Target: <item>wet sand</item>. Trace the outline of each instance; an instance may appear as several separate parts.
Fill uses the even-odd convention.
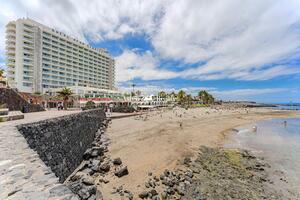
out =
[[[117,196],[112,196],[111,192],[113,188],[122,186],[135,194],[143,190],[145,181],[148,176],[148,171],[156,175],[160,174],[166,169],[174,169],[179,166],[184,157],[192,156],[198,149],[200,145],[204,145],[213,147],[217,146],[221,146],[227,133],[233,128],[239,126],[255,122],[259,120],[280,117],[300,117],[300,111],[281,111],[261,108],[243,109],[225,109],[197,108],[186,110],[179,107],[174,110],[154,111],[141,116],[118,119],[114,119],[107,131],[107,133],[111,140],[109,147],[109,153],[112,158],[120,157],[124,164],[128,166],[129,175],[119,178],[115,177],[112,173],[105,176],[110,182],[106,184],[101,184],[99,189],[103,192],[104,199],[123,199]]]

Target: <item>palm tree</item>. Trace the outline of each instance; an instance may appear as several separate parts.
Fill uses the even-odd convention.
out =
[[[209,104],[213,104],[215,102],[215,98],[210,94],[208,96],[208,102]]]
[[[166,98],[167,96],[166,92],[162,91],[161,90],[158,94],[159,97],[162,98]]]
[[[137,89],[136,94],[138,97],[141,95],[141,91],[139,90],[138,91]]]
[[[192,101],[193,101],[193,96],[192,98],[191,94],[190,94],[186,96],[186,101],[187,99],[188,106],[190,106]]]
[[[180,104],[183,104],[185,100],[186,94],[183,90],[180,90],[177,95],[178,100]]]
[[[214,97],[206,91],[204,90],[203,90],[199,92],[198,95],[199,99],[201,99],[204,104],[210,104],[214,103]]]
[[[170,96],[173,101],[176,97],[177,99],[177,95],[174,91],[170,93]]]
[[[4,70],[2,69],[0,69],[0,78],[2,78],[4,73]]]
[[[63,105],[65,110],[67,110],[67,101],[68,101],[70,97],[73,93],[70,88],[66,88],[66,87],[64,88],[60,91],[57,92],[59,97],[62,97],[63,99]]]

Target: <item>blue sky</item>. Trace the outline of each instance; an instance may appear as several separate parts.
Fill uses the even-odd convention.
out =
[[[118,88],[123,91],[130,91],[132,83],[137,84],[136,88],[146,94],[155,93],[161,90],[170,91],[177,91],[183,89],[190,93],[195,94],[202,89],[206,89],[219,98],[226,100],[249,100],[261,102],[300,102],[300,6],[300,2],[296,0],[283,1],[279,0],[230,0],[226,1],[190,0],[167,0],[163,1],[155,0],[144,1],[126,0],[99,1],[93,0],[84,2],[75,0],[25,0],[8,1],[0,0],[0,62],[4,67],[5,31],[4,27],[7,22],[27,15],[35,20],[73,36],[95,47],[106,48],[116,58],[116,75]]]

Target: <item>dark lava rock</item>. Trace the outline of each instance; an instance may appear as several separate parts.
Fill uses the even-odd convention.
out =
[[[152,191],[151,189],[149,193],[152,195],[150,196],[154,196],[158,195],[157,191],[155,189],[152,189]]]
[[[113,161],[113,164],[116,165],[121,165],[122,164],[122,160],[118,157],[119,158],[115,158]]]
[[[78,171],[80,172],[78,172],[71,177],[70,180],[74,182],[81,179],[84,175],[85,177],[85,173]]]
[[[98,160],[94,159],[91,164],[91,169],[94,171],[98,171],[99,169],[100,160]]]
[[[140,193],[139,196],[140,198],[144,199],[148,197],[149,193],[146,191],[144,191]]]
[[[78,191],[82,188],[82,184],[78,181],[76,182],[72,182],[67,185],[74,193],[78,193]]]
[[[93,170],[89,168],[85,168],[82,172],[87,174],[92,175],[94,174],[94,171]]]
[[[82,179],[82,183],[86,184],[87,185],[94,185],[94,181],[92,177],[88,176],[87,176]]]
[[[93,186],[88,186],[82,187],[82,189],[77,192],[79,193],[77,193],[80,197],[82,199],[89,199],[90,196],[91,198],[91,196],[96,194],[97,188],[96,190],[96,186],[92,185]]]
[[[120,167],[116,169],[115,174],[117,177],[121,177],[125,175],[128,175],[129,173],[127,167],[128,166],[120,166]]]
[[[89,154],[93,157],[100,156],[98,155],[103,155],[105,149],[104,148],[100,146],[101,147],[92,147],[91,154]]]
[[[85,160],[89,160],[87,159],[91,158],[92,149],[90,148],[88,149],[87,149],[83,155],[83,159]]]
[[[162,199],[164,200],[168,198],[168,194],[166,192],[162,192],[161,195]]]
[[[104,172],[108,172],[110,169],[110,165],[108,163],[104,163],[100,165],[100,170]]]

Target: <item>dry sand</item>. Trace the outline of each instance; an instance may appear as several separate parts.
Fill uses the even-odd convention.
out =
[[[173,169],[179,166],[184,157],[191,156],[198,149],[200,145],[215,146],[222,145],[227,132],[235,127],[251,123],[263,119],[282,117],[300,117],[300,111],[279,111],[261,108],[243,109],[226,110],[222,109],[218,110],[210,108],[196,108],[187,110],[180,108],[176,108],[173,110],[155,111],[139,116],[112,120],[112,123],[106,132],[112,141],[109,147],[109,153],[112,158],[120,157],[125,165],[127,165],[129,170],[129,175],[119,178],[110,174],[106,177],[110,182],[106,184],[101,184],[100,189],[103,193],[104,199],[122,199],[116,195],[111,195],[112,188],[122,186],[135,194],[135,198],[138,193],[144,189],[144,183],[148,177],[148,172],[152,172],[155,175],[159,175],[166,169]]]

